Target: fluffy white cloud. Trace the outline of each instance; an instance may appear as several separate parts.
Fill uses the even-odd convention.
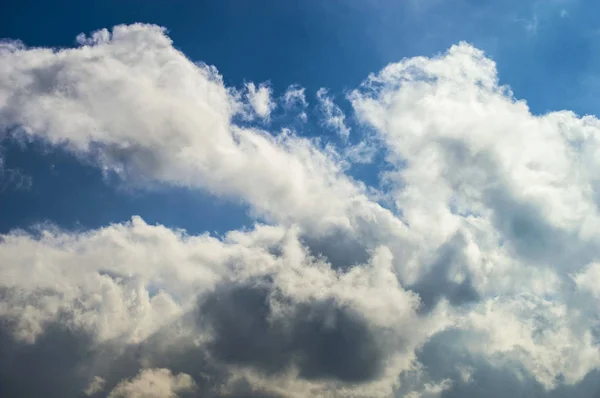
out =
[[[560,397],[568,387],[571,395],[594,396],[585,379],[600,367],[597,340],[599,233],[597,159],[600,152],[600,121],[564,111],[535,116],[498,81],[495,64],[480,51],[463,43],[434,58],[415,57],[391,65],[370,77],[349,96],[359,121],[373,129],[386,155],[381,187],[375,192],[345,174],[346,162],[369,161],[375,149],[369,141],[343,151],[286,131],[277,134],[234,124],[235,116],[245,116],[249,108],[266,119],[273,108],[271,88],[250,83],[241,91],[225,86],[215,68],[192,62],[173,47],[163,28],[133,24],[78,37],[79,47],[65,50],[29,49],[15,42],[0,46],[0,127],[62,146],[135,184],[157,183],[187,186],[246,201],[255,215],[272,224],[229,233],[223,238],[192,236],[135,218],[129,223],[76,234],[42,227],[37,236],[15,231],[0,239],[0,336],[10,343],[0,347],[0,356],[16,365],[0,375],[20,396],[36,394],[19,386],[25,346],[41,358],[49,357],[47,345],[66,348],[57,366],[54,396],[69,396],[71,391],[131,396],[154,383],[164,387],[164,397],[187,392],[175,386],[196,384],[200,396],[339,396],[480,397],[505,379],[516,392]],[[323,88],[316,94],[328,125],[348,137],[344,115]],[[306,106],[303,89],[293,86],[282,95],[283,107]],[[34,361],[41,375],[49,371],[45,361]]]
[[[469,345],[471,350],[479,351],[486,357],[501,361],[506,365],[515,367],[520,364],[534,375],[539,382],[549,389],[554,388],[559,376],[567,383],[574,384],[582,380],[590,370],[600,367],[600,353],[591,332],[590,325],[581,325],[575,322],[577,315],[569,314],[569,309],[565,304],[543,300],[534,296],[523,295],[514,298],[489,300],[483,303],[468,315],[464,329],[482,335],[481,340],[474,338]]]
[[[181,373],[174,376],[168,369],[147,369],[142,371],[136,378],[119,383],[111,392],[108,397],[111,398],[174,398],[179,396],[178,393],[193,390],[195,383],[189,375]]]
[[[596,118],[588,116],[582,118],[565,111],[533,116],[523,101],[516,100],[508,88],[499,85],[495,64],[480,51],[463,42],[436,58],[412,58],[390,65],[364,82],[350,97],[359,119],[375,128],[388,150],[387,161],[393,169],[384,176],[392,188],[390,195],[413,233],[426,237],[423,244],[431,248],[446,247],[441,253],[444,268],[449,270],[448,281],[458,286],[468,281],[489,309],[465,315],[473,321],[465,330],[485,329],[485,357],[510,359],[521,365],[543,385],[551,389],[559,377],[568,383],[578,383],[588,372],[598,367],[598,349],[592,336],[594,325],[592,315],[582,323],[575,314],[587,307],[582,301],[573,299],[569,274],[584,267],[598,255],[598,214],[597,179],[591,171],[597,167],[594,154],[600,149],[597,139],[600,125]],[[423,283],[435,281],[435,274],[428,274]],[[552,298],[548,304],[538,296]],[[432,272],[440,271],[433,262]],[[576,281],[581,285],[581,273]]]
[[[104,385],[106,382],[103,378],[96,376],[95,376],[87,387],[84,391],[84,392],[87,396],[91,396],[100,392],[104,389]]]
[[[237,90],[225,87],[215,68],[192,62],[175,49],[162,28],[138,24],[115,27],[112,32],[100,31],[88,38],[80,37],[81,47],[63,50],[29,49],[14,45],[0,48],[0,130],[7,130],[17,126],[29,136],[42,138],[52,144],[63,145],[80,156],[95,159],[105,170],[117,173],[133,182],[159,182],[206,189],[215,194],[243,198],[260,215],[284,224],[296,223],[316,229],[356,229],[358,213],[386,213],[378,205],[369,202],[362,186],[345,176],[337,159],[308,140],[285,131],[276,135],[254,129],[242,128],[232,123],[232,117],[246,109]],[[248,84],[252,105],[270,93],[267,87]]]
[[[600,297],[600,263],[591,263],[584,268],[578,273],[575,275],[574,280],[577,285],[581,290],[586,291],[592,294],[596,297]]]
[[[249,103],[257,115],[262,118],[268,118],[276,105],[271,99],[272,95],[272,89],[267,85],[261,83],[258,87],[253,83],[251,82],[246,84],[246,89],[247,91],[246,96]]]
[[[121,340],[131,343],[142,341],[172,319],[181,315],[186,306],[193,305],[195,291],[207,289],[218,281],[222,259],[210,258],[210,244],[219,244],[209,237],[200,237],[183,241],[181,233],[160,227],[150,228],[139,218],[135,217],[129,225],[118,225],[80,235],[49,231],[43,231],[40,239],[36,240],[27,235],[16,234],[4,236],[0,250],[8,265],[0,270],[5,299],[0,306],[1,317],[16,320],[15,332],[18,338],[32,342],[44,331],[44,325],[67,312],[69,316],[64,321],[73,326],[93,333],[98,341]],[[195,246],[199,242],[207,242],[209,246],[203,247],[208,253],[199,253],[186,248]],[[194,266],[203,257],[208,261],[200,263],[205,267]]]
[[[377,128],[389,149],[388,161],[397,166],[397,172],[388,177],[407,188],[395,192],[395,202],[413,228],[424,228],[432,220],[444,220],[449,228],[440,232],[446,235],[456,229],[449,226],[468,215],[495,220],[496,228],[544,244],[548,234],[564,233],[592,246],[599,225],[594,192],[596,179],[592,172],[596,162],[593,154],[598,148],[595,132],[600,125],[596,118],[589,116],[580,118],[569,112],[559,112],[538,116],[532,115],[524,102],[515,100],[507,88],[498,85],[495,64],[481,52],[466,44],[452,47],[444,56],[431,59],[416,58],[388,66],[381,73],[372,76],[351,97],[361,119]],[[519,226],[515,212],[530,212]],[[550,261],[542,256],[541,261]]]
[[[421,391],[413,391],[407,394],[405,398],[436,398],[440,397],[442,393],[450,388],[451,384],[449,380],[445,380],[438,384],[434,384],[426,383]]]

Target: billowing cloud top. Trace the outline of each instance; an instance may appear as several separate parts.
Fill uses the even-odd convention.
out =
[[[495,396],[594,397],[597,391],[600,262],[597,159],[600,148],[600,122],[593,116],[581,117],[566,111],[535,115],[498,81],[495,63],[474,47],[462,42],[435,58],[408,58],[373,74],[347,96],[357,125],[375,135],[360,145],[334,146],[286,128],[279,132],[267,131],[273,111],[308,107],[303,87],[291,86],[276,105],[270,85],[249,83],[243,88],[226,87],[216,68],[191,61],[173,46],[164,28],[135,24],[78,36],[79,47],[68,49],[29,48],[12,41],[0,45],[0,131],[5,140],[16,136],[58,146],[139,188],[155,184],[205,190],[220,198],[244,201],[261,223],[217,238],[149,224],[134,215],[130,222],[77,233],[41,225],[34,234],[16,230],[0,238],[0,397],[98,397],[482,397]],[[370,188],[346,173],[357,151],[384,153],[380,187]],[[316,93],[324,126],[335,127],[345,139],[349,134],[345,115],[323,88]]]

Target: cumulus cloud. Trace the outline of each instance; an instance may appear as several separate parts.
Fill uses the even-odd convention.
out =
[[[78,40],[83,46],[64,50],[28,49],[18,45],[1,48],[2,66],[0,73],[0,129],[6,131],[18,126],[23,135],[45,140],[51,144],[64,146],[78,156],[94,161],[107,172],[116,173],[128,181],[139,184],[156,182],[205,189],[217,195],[241,198],[251,205],[256,214],[280,223],[297,223],[321,230],[336,228],[356,229],[352,207],[359,207],[363,213],[375,212],[383,214],[384,210],[369,202],[362,186],[344,175],[339,160],[309,139],[286,132],[275,135],[253,128],[243,128],[231,122],[234,116],[244,112],[248,105],[235,89],[226,87],[215,68],[192,62],[174,48],[162,28],[138,24],[116,27],[110,32],[104,30]],[[268,89],[249,84],[250,92],[269,93]]]
[[[578,287],[582,290],[590,293],[596,297],[600,297],[600,263],[591,263],[585,267],[579,272],[575,275],[574,280]]]
[[[257,87],[254,83],[251,82],[246,84],[246,88],[247,92],[246,95],[247,99],[253,110],[259,117],[264,118],[268,118],[276,105],[271,99],[272,95],[272,90],[269,86],[265,84],[261,84]]]
[[[180,392],[188,392],[194,389],[195,383],[189,375],[182,373],[174,375],[167,369],[147,369],[140,372],[138,376],[133,379],[120,382],[111,392],[108,396],[110,398],[173,398],[178,397]]]
[[[386,177],[393,188],[390,194],[412,230],[428,234],[428,244],[439,239],[437,247],[459,251],[442,258],[443,272],[434,272],[447,283],[435,283],[433,274],[415,285],[416,292],[430,284],[460,287],[467,282],[471,298],[491,306],[495,296],[502,300],[481,315],[479,326],[487,325],[484,357],[501,357],[515,369],[521,366],[547,389],[553,389],[557,377],[570,384],[580,382],[588,372],[597,368],[597,348],[592,337],[593,320],[575,316],[584,304],[566,298],[573,294],[568,274],[587,265],[598,254],[596,232],[599,228],[595,177],[589,173],[595,168],[595,159],[588,154],[596,152],[598,120],[591,116],[581,118],[570,112],[563,111],[537,116],[530,113],[525,102],[516,100],[508,88],[499,85],[495,64],[480,51],[463,42],[436,58],[414,58],[390,65],[364,82],[351,96],[358,118],[374,127],[388,148],[387,161],[393,169]],[[504,284],[502,280],[511,280],[523,294]],[[479,328],[471,323],[463,329],[471,332]],[[526,284],[520,283],[530,271],[534,273]],[[432,262],[430,270],[436,270],[440,263]],[[491,332],[492,324],[503,327]],[[541,297],[551,298],[547,304]]]
[[[88,386],[84,391],[84,392],[87,396],[91,396],[100,392],[104,389],[105,380],[101,377],[95,376],[92,380]]]
[[[203,396],[227,396],[221,385],[236,392],[241,379],[254,388],[282,396],[282,391],[297,389],[300,397],[309,390],[321,396],[342,387],[356,396],[386,396],[391,394],[398,373],[413,366],[415,348],[424,342],[423,335],[434,330],[428,318],[417,317],[418,298],[401,287],[392,271],[390,252],[382,248],[374,254],[369,264],[358,266],[346,273],[335,272],[330,265],[311,256],[298,239],[296,231],[259,225],[252,231],[231,233],[223,240],[205,236],[191,236],[159,226],[150,226],[137,217],[128,222],[81,234],[44,230],[38,238],[18,232],[3,236],[0,253],[10,266],[2,267],[2,303],[0,315],[4,321],[4,339],[19,347],[35,347],[48,338],[51,345],[58,339],[69,346],[81,339],[85,350],[70,352],[69,366],[61,372],[73,372],[72,390],[88,391],[92,396],[104,386],[114,396],[137,396],[154,383],[163,397],[175,392],[175,382],[165,369],[157,372],[142,370],[152,367],[175,369],[199,380]],[[27,350],[18,349],[6,353],[6,363],[25,364]],[[14,381],[0,371],[1,384],[11,386]],[[51,363],[50,353],[41,350],[35,353]],[[139,369],[142,373],[131,381],[121,382]],[[59,396],[63,386],[48,390]]]
[[[405,59],[369,76],[349,97],[358,122],[368,126],[386,156],[377,193],[345,174],[345,161],[369,159],[373,144],[366,142],[348,154],[288,131],[277,133],[234,122],[249,109],[267,118],[272,108],[270,87],[248,83],[245,91],[226,86],[215,68],[191,61],[173,47],[163,28],[136,24],[79,36],[77,48],[54,50],[4,42],[0,48],[0,128],[62,147],[135,185],[156,184],[184,186],[246,201],[260,223],[218,238],[146,224],[141,218],[82,233],[44,226],[32,234],[15,230],[0,238],[0,396],[21,396],[146,396],[149,390],[157,396],[256,397],[373,397],[596,396],[600,386],[594,382],[600,362],[597,340],[599,254],[598,179],[594,173],[599,151],[600,122],[593,116],[580,117],[566,110],[536,116],[498,80],[495,63],[478,50],[464,42],[437,56]],[[348,137],[345,117],[324,88],[316,93],[328,124]],[[293,86],[283,95],[284,107],[305,106],[304,90]]]

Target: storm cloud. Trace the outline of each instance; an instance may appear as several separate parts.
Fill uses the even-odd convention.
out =
[[[382,371],[387,354],[383,333],[371,330],[368,320],[332,300],[324,300],[298,304],[290,304],[290,299],[275,297],[277,309],[285,314],[284,319],[272,310],[270,296],[278,296],[268,283],[257,282],[253,284],[223,286],[204,301],[198,314],[199,322],[207,322],[215,339],[209,345],[209,350],[214,357],[228,363],[248,365],[270,374],[275,374],[296,367],[300,377],[308,379],[331,379],[346,382],[360,382],[376,379]]]

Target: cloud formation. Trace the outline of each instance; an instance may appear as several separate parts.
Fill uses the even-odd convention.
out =
[[[176,368],[192,377],[208,377],[203,397],[220,386],[212,377],[234,389],[239,372],[249,372],[247,384],[268,392],[299,388],[299,397],[310,389],[322,394],[333,391],[339,383],[360,396],[370,396],[373,392],[361,385],[371,383],[387,395],[393,390],[393,377],[401,368],[411,368],[414,348],[424,339],[411,327],[419,323],[428,329],[427,320],[417,318],[418,297],[400,287],[392,271],[389,251],[381,249],[370,262],[345,273],[336,272],[328,264],[310,256],[299,240],[295,231],[276,227],[259,226],[248,232],[232,232],[223,240],[205,236],[190,236],[159,226],[150,226],[137,217],[129,223],[80,234],[44,230],[38,238],[18,232],[4,236],[0,251],[10,266],[2,268],[3,298],[0,314],[6,325],[5,336],[11,347],[35,347],[46,339],[63,341],[69,351],[74,343],[83,348],[70,353],[68,367],[63,372],[76,372],[81,380],[81,391],[95,391],[101,379],[108,390],[113,382],[120,382],[115,391],[128,391],[148,383],[145,376],[123,384],[119,381],[148,366]],[[17,364],[28,359],[20,348],[5,355],[6,360]],[[181,351],[192,354],[193,358],[183,359]]]
[[[323,122],[325,126],[332,129],[344,139],[348,139],[350,132],[350,128],[348,128],[345,122],[345,113],[334,103],[333,99],[329,94],[327,88],[321,88],[315,93],[325,120]]]
[[[4,136],[23,136],[60,147],[137,187],[158,184],[187,187],[246,202],[259,221],[252,227],[218,238],[146,224],[141,218],[85,232],[69,232],[45,225],[33,232],[13,231],[0,237],[0,396],[44,396],[177,397],[470,397],[505,396],[504,387],[521,396],[596,396],[600,389],[593,381],[600,363],[597,339],[599,230],[597,160],[600,123],[594,116],[580,117],[566,110],[536,116],[498,80],[495,63],[469,44],[460,43],[439,56],[407,58],[371,75],[348,96],[359,124],[372,131],[385,156],[380,186],[373,190],[346,174],[346,163],[354,161],[350,152],[288,130],[273,132],[235,120],[249,109],[266,119],[275,107],[270,87],[249,82],[243,90],[225,86],[216,68],[191,61],[175,48],[162,27],[135,24],[78,36],[79,47],[67,49],[28,48],[18,42],[3,43],[0,48],[0,129]],[[348,136],[343,116],[324,90],[317,93],[323,111]],[[292,86],[281,98],[283,107],[307,106],[302,88]],[[370,153],[372,142],[366,142],[359,152]]]
[[[108,396],[110,398],[171,398],[178,397],[180,393],[190,392],[194,389],[195,383],[189,375],[181,373],[174,376],[168,369],[147,369],[140,372],[140,374],[132,380],[122,381],[112,390]]]
[[[254,83],[250,82],[246,86],[247,93],[246,94],[247,99],[253,110],[258,116],[264,119],[269,117],[276,105],[271,98],[272,90],[268,85],[262,84],[257,87]]]
[[[305,94],[305,89],[296,84],[288,87],[283,96],[283,106],[287,109],[292,109],[297,108],[302,109],[298,116],[302,121],[306,122],[308,117],[306,111],[305,111],[308,105]]]
[[[244,98],[236,89],[224,87],[221,77],[214,67],[193,63],[175,49],[162,28],[137,24],[96,32],[90,38],[80,37],[81,47],[56,51],[49,49],[26,49],[16,44],[7,44],[2,49],[3,66],[0,72],[0,126],[4,131],[18,129],[22,135],[44,139],[51,144],[65,146],[78,156],[95,162],[108,173],[116,173],[130,182],[139,184],[156,182],[205,189],[217,195],[241,198],[251,205],[257,214],[279,223],[310,225],[320,229],[353,227],[358,221],[347,218],[351,206],[365,208],[364,212],[383,210],[371,210],[362,186],[344,175],[339,160],[307,138],[295,135],[289,130],[273,135],[255,128],[246,128],[232,123],[234,116],[244,114],[248,105],[255,107],[258,93],[262,104],[268,87],[249,84],[250,104],[243,102]]]

